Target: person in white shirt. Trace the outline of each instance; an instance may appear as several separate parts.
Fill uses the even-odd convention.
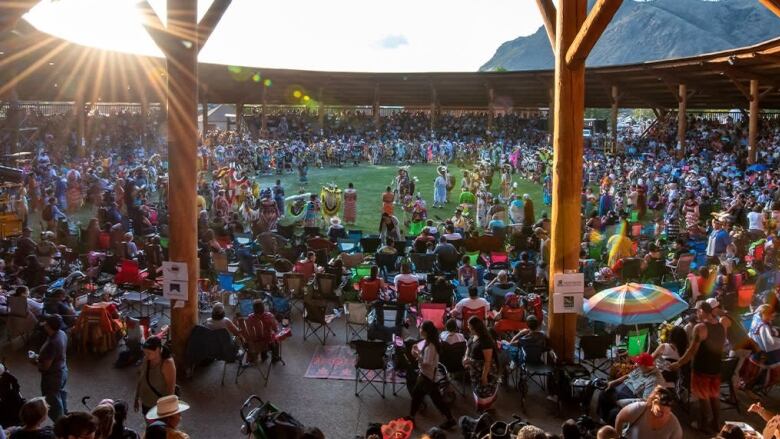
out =
[[[446,323],[445,330],[440,333],[440,342],[450,345],[455,344],[461,342],[466,342],[464,335],[458,331],[458,327],[456,319],[449,319]]]
[[[489,302],[485,299],[478,296],[478,290],[476,286],[473,286],[468,289],[469,297],[461,300],[455,305],[455,309],[453,315],[461,321],[462,319],[462,313],[464,308],[468,308],[472,310],[483,308],[485,314],[483,317],[484,320],[487,316],[487,312],[490,308]]]
[[[394,279],[394,284],[397,290],[400,283],[410,283],[412,282],[419,283],[419,279],[416,275],[411,273],[411,266],[407,263],[401,263],[401,270],[400,274],[396,275]]]
[[[761,206],[756,205],[751,212],[747,213],[748,227],[748,231],[751,236],[751,239],[759,239],[764,236],[765,228],[765,220],[762,212],[761,211]]]

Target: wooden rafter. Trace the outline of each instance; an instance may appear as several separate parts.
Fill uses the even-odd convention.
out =
[[[156,11],[152,7],[148,0],[141,0],[137,4],[142,17],[142,22],[145,29],[158,47],[164,52],[170,47],[172,40]]]
[[[552,1],[553,0],[536,0],[537,5],[541,13],[547,35],[554,53],[556,49],[556,14],[557,16],[556,8]]]
[[[734,85],[746,99],[750,100],[750,94],[749,89],[740,82],[739,78],[735,76],[732,72],[728,71],[724,71],[723,74],[729,78]]]
[[[575,68],[583,64],[594,46],[610,22],[621,5],[623,0],[598,0],[589,13],[585,21],[579,30],[574,40],[566,53],[566,62],[571,68]]]
[[[198,23],[198,52],[202,49],[227,9],[233,0],[214,0],[207,11]]]
[[[762,4],[768,9],[778,16],[779,18],[780,16],[780,0],[759,0],[761,4]]]
[[[768,88],[764,91],[759,94],[759,99],[761,99],[765,96],[772,93],[772,92],[776,91],[778,87],[775,85],[772,86]]]
[[[3,33],[14,28],[16,24],[22,16],[31,10],[34,6],[38,4],[40,0],[13,0],[0,3],[0,33]]]

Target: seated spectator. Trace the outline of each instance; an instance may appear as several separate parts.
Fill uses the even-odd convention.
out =
[[[212,308],[211,317],[206,320],[204,324],[205,327],[212,330],[223,329],[227,329],[232,335],[237,336],[240,332],[238,328],[230,319],[225,316],[225,309],[223,303],[215,302]]]
[[[510,346],[513,346],[517,348],[524,348],[530,346],[538,347],[542,351],[547,351],[550,345],[548,337],[540,328],[540,324],[535,315],[528,315],[526,321],[528,328],[519,331],[510,341]],[[526,359],[522,358],[521,349],[511,354],[513,361],[518,361],[522,363]]]
[[[398,251],[396,247],[395,246],[395,240],[389,237],[385,240],[385,244],[380,247],[377,251],[377,253],[394,255],[398,253]]]
[[[452,306],[454,291],[454,287],[450,281],[443,276],[437,276],[434,280],[430,288],[431,300],[435,303],[445,303],[448,307]]]
[[[407,261],[401,264],[400,271],[401,272],[394,277],[394,285],[397,290],[400,283],[419,283],[419,280],[417,276],[411,272],[411,265]]]
[[[385,282],[379,275],[379,268],[373,263],[370,268],[370,274],[362,278],[359,282],[360,296],[360,300],[366,302],[372,302],[381,298],[386,288]]]
[[[478,274],[475,268],[471,265],[470,258],[467,254],[462,257],[462,264],[458,271],[458,280],[460,285],[466,287],[477,286],[478,282]]]
[[[307,282],[313,278],[315,274],[321,271],[321,267],[316,264],[316,254],[312,251],[308,251],[304,259],[296,263],[293,270],[294,272],[303,274]]]
[[[445,326],[445,330],[440,333],[440,339],[442,343],[450,344],[454,344],[462,342],[466,342],[466,339],[462,333],[458,331],[458,327],[456,319],[451,318],[446,322]]]
[[[70,299],[63,288],[57,288],[51,295],[44,305],[44,311],[48,314],[57,314],[61,316],[64,324],[69,328],[74,325],[78,316],[77,312],[71,304]]]
[[[44,397],[37,397],[28,400],[22,406],[19,413],[19,417],[22,423],[21,427],[12,427],[7,430],[8,439],[55,439],[53,428],[50,426],[42,426],[46,421],[48,414],[48,406]]]
[[[490,308],[489,302],[485,299],[479,296],[478,290],[476,286],[471,286],[468,290],[469,297],[460,300],[455,306],[453,314],[461,323],[462,328],[462,315],[464,307],[474,310],[483,309],[485,313],[482,318],[483,320],[487,318],[487,313]]]
[[[536,284],[536,265],[530,259],[527,252],[522,252],[520,255],[520,262],[518,262],[512,270],[512,278],[520,288],[530,288]]]
[[[124,248],[123,258],[127,259],[131,259],[135,260],[138,255],[138,248],[134,240],[133,234],[128,232],[124,234],[124,239],[122,243]]]
[[[346,239],[348,236],[346,230],[341,223],[341,220],[337,217],[332,217],[330,220],[330,225],[327,232],[328,239],[332,242],[336,242],[340,239]]]
[[[454,226],[452,222],[448,222],[445,226],[445,232],[442,236],[448,241],[455,241],[462,240],[463,236],[458,232],[456,231]]]
[[[434,242],[434,237],[430,235],[429,229],[426,226],[415,239],[413,243],[413,248],[416,253],[427,253],[427,248],[429,243]]]
[[[683,439],[682,429],[676,417],[672,412],[671,406],[676,399],[672,390],[657,386],[651,390],[645,401],[641,401],[630,404],[621,409],[614,424],[616,431],[623,431],[624,427],[628,426],[628,430],[623,436],[628,439],[642,439],[646,438],[669,439]]]
[[[439,239],[439,243],[434,250],[434,254],[438,255],[438,265],[441,270],[451,272],[457,270],[457,265],[459,258],[459,254],[456,248],[452,244],[448,242],[446,238],[443,236]]]
[[[656,368],[652,355],[648,353],[642,353],[633,359],[637,367],[627,374],[609,382],[605,391],[599,396],[598,407],[598,412],[602,419],[609,424],[613,424],[620,408],[620,400],[647,399],[654,391],[657,386],[664,384],[663,374]]]
[[[262,362],[266,361],[269,349],[272,353],[272,361],[275,362],[280,360],[278,344],[275,341],[274,337],[278,329],[278,323],[274,315],[267,311],[262,300],[258,299],[253,302],[253,313],[246,320],[243,330],[245,339],[249,345],[249,356],[250,362],[255,362],[259,353]]]
[[[53,259],[58,252],[58,249],[54,241],[55,239],[55,234],[51,231],[47,231],[43,233],[42,241],[38,245],[36,251],[40,265],[46,269],[50,267]]]
[[[496,321],[494,325],[495,330],[499,332],[514,330],[520,322],[525,322],[526,317],[525,310],[521,305],[521,300],[519,296],[513,292],[507,292],[503,299],[503,304],[495,318]]]
[[[38,258],[34,255],[28,255],[24,268],[20,271],[18,275],[24,282],[27,287],[31,288],[35,288],[45,284],[46,282],[46,268],[40,265]]]
[[[485,288],[486,290],[486,295],[491,298],[494,308],[499,310],[503,306],[504,298],[507,293],[514,292],[516,288],[515,284],[509,281],[508,271],[504,270],[501,270],[496,277],[487,284]]]
[[[17,287],[12,295],[16,297],[24,297],[27,299],[27,303],[28,311],[32,318],[36,319],[41,317],[43,313],[44,308],[44,304],[30,297],[30,292],[28,287],[23,285]]]

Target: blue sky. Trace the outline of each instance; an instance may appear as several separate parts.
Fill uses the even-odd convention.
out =
[[[261,67],[317,70],[409,72],[432,71],[474,71],[491,57],[498,46],[505,41],[535,32],[542,20],[533,0],[396,0],[389,2],[358,0],[334,0],[326,2],[311,0],[233,0],[222,21],[200,54],[200,61]],[[160,54],[143,29],[133,0],[43,0],[25,18],[42,30],[81,44],[150,55]],[[165,0],[151,0],[152,5],[162,17]],[[199,0],[199,12],[203,14],[212,0]]]

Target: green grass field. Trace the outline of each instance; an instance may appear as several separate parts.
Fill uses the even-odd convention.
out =
[[[397,172],[398,166],[378,166],[362,165],[355,167],[350,165],[342,168],[327,168],[319,169],[309,168],[308,182],[303,189],[307,192],[319,194],[322,186],[331,183],[337,184],[340,188],[345,189],[349,182],[353,183],[358,193],[358,213],[356,225],[348,227],[371,233],[377,230],[381,211],[381,196],[387,186],[390,185]],[[415,188],[427,203],[429,218],[439,217],[443,219],[451,217],[456,205],[452,202],[444,208],[432,208],[433,200],[433,185],[436,175],[437,165],[415,165],[410,168],[410,176],[419,178]],[[545,211],[549,212],[549,208],[542,203],[542,187],[525,179],[515,178],[517,185],[515,192],[519,195],[528,193],[535,203],[538,215]],[[297,194],[300,187],[297,173],[287,174],[280,177],[287,196]],[[454,165],[449,165],[450,172],[454,174],[456,183],[452,198],[456,200],[460,192],[460,184],[463,174],[462,170]],[[277,177],[272,175],[257,178],[262,188],[273,186]],[[498,174],[494,177],[491,191],[495,193],[499,192],[500,178]],[[396,213],[398,216],[400,207],[396,207]]]
[[[308,176],[309,181],[303,189],[307,192],[319,194],[323,184],[335,183],[344,190],[349,182],[353,183],[358,192],[358,215],[356,225],[347,228],[362,230],[367,233],[372,233],[378,229],[381,205],[381,196],[387,186],[390,185],[397,172],[398,166],[374,166],[362,164],[358,167],[348,166],[341,168],[328,167],[321,169],[310,168]],[[410,175],[419,178],[415,188],[427,202],[429,218],[437,218],[446,219],[452,216],[456,206],[453,202],[443,208],[432,208],[433,200],[433,185],[436,175],[437,165],[415,165],[410,168]],[[549,207],[542,204],[542,190],[540,185],[515,177],[518,187],[515,191],[519,196],[527,192],[534,200],[538,215],[545,211],[549,212]],[[268,175],[256,178],[263,188],[272,186],[277,178],[281,178],[287,196],[296,194],[301,187],[298,180],[298,173],[280,176]],[[88,222],[96,213],[93,208],[85,208],[70,216],[73,221],[80,222],[84,228]],[[460,192],[460,184],[463,174],[462,170],[453,164],[448,167],[454,175],[456,183],[452,198],[456,200]],[[40,228],[39,211],[31,215],[30,224],[37,234]],[[491,190],[495,193],[499,192],[500,177],[496,174]],[[395,210],[401,221],[400,205]],[[343,209],[339,215],[343,216]]]

